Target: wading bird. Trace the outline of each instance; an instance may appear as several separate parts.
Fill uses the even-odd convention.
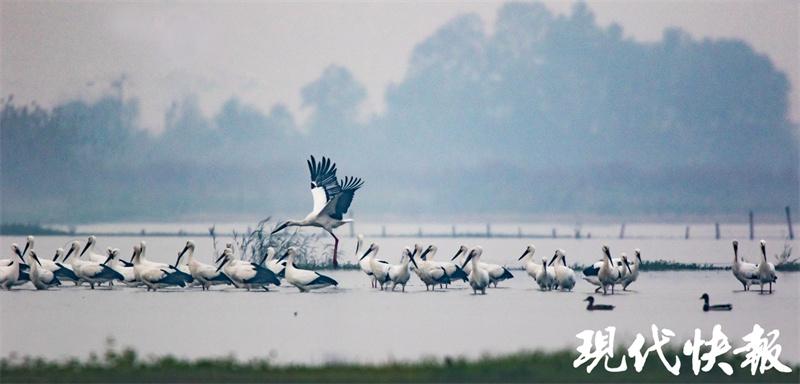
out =
[[[777,281],[777,277],[774,265],[767,261],[765,248],[766,246],[766,241],[761,239],[760,244],[762,255],[762,262],[758,264],[757,272],[760,285],[760,292],[763,293],[763,287],[764,283],[769,283],[769,293],[772,294],[772,284]]]
[[[194,280],[191,275],[176,268],[175,266],[165,263],[151,261],[146,259],[146,241],[140,241],[140,253],[139,255],[140,263],[150,268],[158,268],[166,270],[170,277],[169,276],[170,281],[175,278],[181,278],[186,284],[190,283]],[[131,260],[133,263],[133,255]]]
[[[638,279],[639,272],[640,266],[642,262],[641,257],[641,252],[639,248],[634,249],[635,255],[635,259],[633,263],[633,266],[629,266],[630,271],[631,272],[622,277],[621,283],[624,291],[627,291],[627,287]]]
[[[14,257],[0,260],[0,266],[10,266],[13,264],[18,264],[18,274],[15,281],[11,284],[14,286],[22,285],[30,281],[30,277],[29,272],[30,266],[25,262],[26,253],[33,249],[34,241],[34,236],[28,236],[26,240],[26,244],[23,250],[20,253],[18,247],[16,253],[20,260],[14,260]]]
[[[318,163],[312,155],[307,162],[311,180],[311,190],[313,201],[313,210],[302,220],[288,220],[277,226],[272,232],[273,234],[291,226],[313,226],[321,228],[330,234],[334,238],[333,267],[338,267],[337,255],[338,251],[339,238],[333,233],[334,229],[353,220],[344,218],[352,202],[355,192],[364,184],[360,178],[346,177],[341,180],[337,180],[336,171],[336,164],[331,162],[328,158],[324,157]]]
[[[61,283],[57,277],[53,273],[53,272],[43,267],[35,251],[29,249],[28,255],[29,259],[28,263],[30,267],[30,280],[36,288],[38,290],[47,290],[49,287],[61,285]]]
[[[264,264],[269,269],[280,279],[285,277],[285,271],[286,261],[279,261],[276,257],[276,250],[272,247],[267,247],[267,253]]]
[[[607,287],[611,285],[612,294],[614,294],[614,286],[620,279],[622,275],[622,271],[614,266],[612,259],[610,255],[610,248],[604,244],[602,248],[605,256],[597,274],[598,280],[600,281],[604,295],[607,294]],[[623,258],[625,262],[627,261]]]
[[[69,260],[69,257],[76,249],[74,246],[77,242],[73,242],[73,246],[68,252],[65,257],[71,264],[75,273],[81,280],[89,283],[92,290],[97,285],[115,280],[124,280],[123,276],[105,264],[109,261],[110,256],[105,258],[102,262],[96,262],[88,260],[83,260],[77,255]],[[84,251],[88,248],[85,246]]]
[[[556,283],[555,280],[555,275],[552,269],[547,270],[547,260],[543,257],[541,260],[542,268],[540,268],[538,273],[535,279],[539,286],[541,291],[548,290],[552,290]]]
[[[389,282],[389,266],[388,262],[376,258],[379,248],[378,244],[372,243],[361,259],[368,259],[370,269],[376,284],[380,286],[380,290],[384,290],[385,285]]]
[[[302,292],[307,292],[314,289],[324,288],[330,286],[337,286],[339,282],[329,277],[318,273],[318,272],[297,268],[294,264],[294,257],[296,256],[297,252],[294,247],[290,247],[282,258],[287,258],[287,261],[285,277],[288,282],[296,287]]]
[[[607,245],[603,245],[602,249],[604,254],[601,260],[588,267],[583,270],[583,279],[589,283],[597,286],[594,292],[598,292],[602,289],[606,293],[607,285],[611,285],[613,294],[613,285],[621,282],[623,275],[630,271],[627,263],[626,258],[611,258],[609,249]],[[608,265],[605,273],[606,283],[600,281],[600,272],[604,265]],[[613,280],[613,284],[607,282]]]
[[[178,256],[179,260],[183,257],[186,258],[189,271],[194,280],[200,284],[203,290],[208,290],[212,285],[225,284],[232,284],[230,278],[223,273],[217,270],[217,268],[211,265],[200,262],[194,259],[195,244],[190,239]]]
[[[573,270],[567,266],[565,251],[562,249],[556,249],[554,257],[549,263],[552,267],[555,277],[555,284],[558,289],[571,291],[574,288],[576,280]]]
[[[438,250],[435,246],[431,246],[428,250],[419,257],[426,262],[429,267],[440,268],[444,269],[445,273],[451,282],[444,285],[447,286],[452,282],[457,280],[468,281],[468,274],[453,261],[435,261],[433,258]],[[461,245],[459,248],[454,258],[468,250],[465,246]]]
[[[58,261],[58,260],[64,256],[64,248],[58,248],[55,252],[55,254],[51,260],[44,259],[40,259],[41,265],[44,268],[50,271],[61,281],[69,281],[73,282],[77,285],[79,282],[79,278],[69,266],[69,264],[65,265]]]
[[[739,244],[737,240],[733,240],[732,245],[733,243],[734,258],[732,266],[732,272],[735,277],[743,286],[743,291],[748,291],[751,285],[759,282],[757,267],[756,265],[740,259],[738,255],[738,246]]]
[[[709,295],[705,292],[699,299],[704,300],[703,311],[707,312],[710,311],[732,311],[732,304],[725,304],[709,305]]]
[[[162,263],[151,262],[145,259],[146,244],[142,240],[138,248],[134,248],[134,254],[132,258],[134,272],[137,279],[147,287],[147,291],[155,291],[160,288],[175,286],[185,287],[186,283],[184,278],[177,272],[170,272],[169,268],[164,268]]]
[[[496,264],[483,262],[479,262],[479,264],[482,268],[486,270],[489,275],[490,279],[490,283],[494,284],[494,287],[497,287],[498,282],[513,278],[513,274],[504,267],[500,265]],[[462,268],[467,274],[471,273],[472,264],[462,263]],[[458,259],[460,256],[459,252],[450,260],[452,261]]]
[[[583,301],[588,301],[588,305],[587,305],[586,309],[590,311],[597,310],[612,310],[615,308],[613,305],[601,304],[594,304],[595,300],[593,296],[589,296]]]
[[[480,259],[483,250],[479,245],[470,251],[463,264],[461,269],[465,269],[466,264],[470,262],[472,267],[470,271],[468,280],[470,285],[473,289],[473,293],[475,294],[479,291],[485,296],[486,290],[490,283],[490,277],[488,271],[480,266]]]
[[[426,291],[430,289],[435,290],[436,285],[447,285],[451,283],[449,276],[444,268],[427,261],[427,254],[434,253],[438,250],[435,245],[429,245],[423,252],[420,245],[415,244],[413,255],[420,253],[420,262],[415,264],[414,271],[426,286]]]
[[[402,252],[400,264],[390,265],[388,271],[388,275],[393,284],[392,287],[392,291],[394,291],[397,285],[401,285],[403,293],[405,290],[405,286],[410,278],[409,263],[410,261],[417,268],[417,264],[410,248],[406,247]]]
[[[527,273],[534,281],[538,283],[537,276],[542,268],[542,266],[536,262],[533,257],[536,250],[535,246],[531,244],[526,247],[526,249],[523,253],[518,259],[520,261],[524,261],[524,266]]]
[[[110,248],[107,250],[108,254],[108,260],[105,265],[107,265],[122,276],[121,282],[126,285],[132,287],[140,286],[142,283],[137,280],[133,266],[133,264],[127,264],[120,260],[119,255],[120,250],[116,248],[112,249]],[[134,255],[137,248],[140,248],[139,245],[134,245]]]
[[[13,253],[19,257],[20,261],[14,260],[12,256],[6,265],[0,267],[0,285],[3,289],[8,290],[17,282],[20,272],[20,264],[23,259],[22,253],[16,243],[12,243],[11,248]]]
[[[28,271],[29,267],[25,262],[26,253],[33,248],[34,240],[34,236],[28,236],[26,240],[26,244],[23,250],[18,253],[18,257],[22,259],[20,269],[22,271]],[[0,259],[0,266],[10,266],[13,262],[17,262],[12,255],[12,257],[5,259]],[[19,248],[16,249],[19,250]]]
[[[360,268],[362,272],[366,274],[370,280],[372,289],[377,287],[377,282],[373,275],[370,263],[371,263],[371,259],[367,257],[366,250],[365,254],[359,257],[358,263]],[[364,235],[359,234],[356,248],[355,255],[358,256],[359,252],[363,244]]]
[[[221,268],[234,285],[240,288],[245,288],[249,291],[253,288],[261,288],[269,292],[268,285],[271,284],[280,286],[280,281],[276,275],[270,270],[255,263],[247,263],[241,262],[237,263],[233,263],[234,257],[230,248],[226,248],[223,252],[223,261],[216,269],[217,273]]]
[[[96,241],[96,236],[91,235],[87,238],[87,242],[83,249],[78,257],[83,258],[85,253],[88,259],[88,260],[97,263],[103,263],[108,257],[95,251]]]

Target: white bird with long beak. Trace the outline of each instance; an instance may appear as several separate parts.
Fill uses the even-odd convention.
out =
[[[513,278],[513,274],[511,274],[509,270],[502,266],[497,264],[482,262],[480,262],[479,265],[488,272],[492,284],[497,287],[498,282]],[[462,263],[462,269],[468,274],[470,273],[472,268],[470,263]],[[456,260],[461,256],[457,253],[451,260]]]
[[[194,280],[200,284],[203,290],[208,290],[212,285],[227,284],[233,284],[229,277],[217,270],[215,266],[203,263],[194,259],[195,245],[193,241],[189,240],[179,255],[179,260],[185,257],[189,271]]]
[[[87,242],[83,249],[78,257],[96,263],[103,263],[107,259],[107,255],[104,255],[95,251],[96,241],[96,236],[92,235],[87,238]]]
[[[79,241],[75,240],[70,242],[67,251],[62,260],[61,265],[68,266],[78,278],[78,282],[76,282],[76,285],[79,285],[84,282],[89,282],[82,278],[78,272],[79,267],[89,262],[78,257],[81,247]]]
[[[146,250],[147,246],[145,241],[140,241],[140,249],[139,260],[141,264],[149,268],[164,269],[171,275],[169,279],[182,278],[185,284],[180,286],[182,287],[192,282],[193,278],[189,273],[181,271],[174,266],[166,263],[150,261],[146,257]]]
[[[14,260],[12,256],[6,265],[0,266],[0,285],[3,289],[8,290],[17,282],[20,272],[20,264],[23,259],[22,253],[16,243],[12,243],[11,248],[13,253],[18,256],[19,260]]]
[[[87,262],[77,257],[80,251],[80,243],[75,240],[70,242],[67,250],[60,262],[57,262],[58,265],[63,267],[72,271],[75,278],[74,282],[76,286],[81,284],[85,281],[76,273],[76,267],[81,264]],[[74,257],[70,256],[74,255]]]
[[[489,285],[491,280],[488,271],[480,266],[480,258],[483,252],[482,248],[479,246],[471,250],[465,260],[462,268],[463,270],[465,265],[471,262],[472,267],[470,271],[468,280],[470,285],[473,289],[473,293],[476,294],[479,290],[484,296],[486,292],[486,289]]]
[[[34,241],[34,236],[27,236],[26,244],[23,250],[18,255],[21,259],[22,264],[21,269],[23,271],[27,271],[29,267],[24,260],[26,259],[28,251],[33,249]],[[14,263],[20,262],[13,257],[4,259],[0,259],[0,266],[8,266],[12,265],[12,261]]]
[[[37,255],[34,250],[28,250],[28,257],[29,259],[28,264],[30,267],[30,280],[36,288],[38,290],[45,290],[51,287],[61,285],[61,283],[57,277],[53,273],[53,272],[43,267]]]
[[[619,276],[616,283],[618,284],[622,282],[628,275],[632,273],[632,271],[630,267],[630,263],[625,252],[620,252],[620,256],[622,263],[616,266],[619,272]]]
[[[279,279],[285,277],[285,271],[286,261],[281,261],[276,258],[276,250],[272,247],[267,247],[267,254],[265,258],[265,266],[273,272]]]
[[[108,254],[108,260],[105,265],[107,265],[123,277],[120,281],[127,286],[134,287],[140,286],[142,284],[136,277],[133,264],[127,265],[120,260],[120,250],[117,248],[109,249],[107,250]],[[137,251],[135,249],[140,248],[139,245],[134,245],[134,255]]]
[[[294,263],[297,252],[294,247],[290,247],[283,257],[287,258],[285,277],[288,282],[296,287],[302,292],[307,292],[314,289],[319,289],[331,286],[338,286],[338,281],[314,271],[297,268]]]
[[[547,268],[547,259],[543,257],[541,260],[541,267],[535,279],[541,291],[548,290],[552,290],[556,284],[555,279],[555,275],[553,270]]]
[[[144,242],[141,242],[138,248],[134,248],[134,254],[132,258],[133,266],[136,279],[142,283],[147,287],[147,291],[155,291],[161,288],[176,286],[185,287],[186,283],[185,279],[181,276],[179,272],[163,267],[163,263],[152,262],[145,259],[145,252],[146,248]]]
[[[355,192],[364,184],[360,178],[352,177],[346,177],[341,180],[337,180],[336,171],[336,164],[331,162],[328,158],[324,157],[318,163],[312,155],[307,163],[311,178],[311,191],[314,205],[312,211],[302,220],[288,220],[277,226],[272,232],[273,234],[290,226],[312,226],[321,228],[330,234],[335,239],[333,258],[333,264],[334,268],[338,267],[337,258],[339,239],[333,232],[334,229],[353,221],[344,217],[352,202]]]
[[[438,248],[434,245],[429,245],[425,250],[420,253],[421,247],[417,244],[415,244],[414,256],[415,255],[420,252],[419,263],[415,263],[414,271],[426,286],[426,291],[430,289],[435,291],[436,285],[446,285],[451,283],[449,276],[444,268],[428,261],[427,258],[427,254],[435,253]]]
[[[217,272],[222,270],[233,283],[236,287],[245,288],[248,290],[260,288],[269,291],[269,284],[280,286],[280,281],[274,272],[266,268],[254,263],[234,263],[235,259],[230,248],[226,248],[223,252],[223,261],[216,269]]]
[[[627,287],[638,279],[639,274],[640,266],[642,262],[641,257],[641,251],[637,247],[634,251],[635,255],[635,259],[631,266],[629,266],[630,272],[623,277],[621,282],[624,291],[627,291]]]
[[[597,286],[594,292],[598,292],[603,289],[603,285],[599,279],[599,272],[604,263],[608,262],[604,254],[601,259],[583,270],[583,279],[593,285]],[[616,284],[622,282],[622,276],[623,270],[626,274],[630,271],[626,269],[626,260],[622,258],[615,258],[611,257],[610,264],[617,272]],[[608,247],[604,244],[603,248],[605,253],[605,251]]]
[[[379,246],[373,242],[362,258],[369,258],[370,268],[377,284],[379,285],[381,290],[384,290],[385,286],[389,281],[389,265],[386,261],[377,259],[377,254],[379,251]]]
[[[748,291],[752,284],[760,283],[757,265],[741,260],[738,254],[738,240],[733,240],[732,245],[733,243],[734,258],[732,266],[732,272],[735,277],[743,286],[743,291]]]
[[[359,252],[363,245],[363,241],[364,237],[363,234],[359,234],[358,237],[355,255],[359,257],[358,262],[359,267],[363,273],[367,275],[371,282],[371,287],[376,289],[377,285],[377,281],[374,276],[372,272],[371,265],[371,258],[367,256],[366,250],[364,255],[359,256]]]
[[[605,256],[598,272],[597,276],[602,288],[604,296],[607,292],[607,287],[611,286],[612,295],[614,293],[614,285],[619,282],[621,275],[621,270],[614,265],[610,254],[610,250],[607,245],[603,245],[602,249]]]
[[[12,284],[14,286],[20,286],[30,281],[30,277],[29,273],[30,267],[26,262],[26,256],[29,251],[33,249],[34,241],[34,236],[27,236],[25,248],[17,255],[20,260],[15,260],[13,256],[6,259],[0,259],[0,266],[11,266],[13,261],[14,264],[19,264],[19,272],[17,278]]]
[[[524,261],[524,267],[528,275],[533,278],[538,284],[537,277],[542,269],[542,265],[536,262],[533,257],[536,250],[535,246],[531,244],[527,246],[525,251],[523,253],[518,259],[518,261]]]
[[[71,269],[70,269],[56,261],[65,254],[63,248],[58,248],[55,252],[55,254],[52,259],[42,258],[37,257],[39,267],[53,273],[54,276],[60,281],[64,280],[73,281],[78,281],[79,279]]]
[[[388,272],[389,278],[393,284],[392,287],[392,291],[394,291],[397,285],[401,285],[403,293],[405,290],[405,286],[410,278],[409,263],[410,261],[416,268],[417,266],[412,250],[408,247],[405,247],[401,256],[400,264],[390,265]]]
[[[777,281],[777,276],[775,266],[771,263],[767,261],[766,252],[766,241],[761,239],[760,244],[762,256],[762,260],[759,264],[757,270],[760,286],[760,290],[763,294],[763,287],[764,283],[769,283],[769,293],[772,294],[772,284]]]
[[[566,255],[564,249],[556,249],[554,259],[551,259],[550,264],[555,275],[555,283],[558,289],[571,291],[575,287],[576,280],[574,271],[568,267],[566,260]]]
[[[73,270],[80,279],[89,283],[91,289],[94,289],[96,284],[97,285],[108,282],[109,283],[115,280],[124,280],[124,277],[110,267],[105,264],[110,260],[110,256],[108,256],[100,263],[88,260],[80,260],[80,257],[75,257],[71,258]],[[85,246],[84,251],[87,250]]]
[[[451,260],[457,258],[462,253],[466,252],[467,248],[463,246],[459,247],[455,256],[452,257],[450,261],[435,261],[433,259],[439,249],[435,246],[431,246],[420,256],[421,260],[425,262],[428,268],[436,269],[443,268],[450,281],[444,284],[447,286],[452,282],[456,280],[468,281],[468,274],[456,263]]]

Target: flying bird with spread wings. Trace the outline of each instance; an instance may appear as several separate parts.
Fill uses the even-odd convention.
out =
[[[313,201],[313,210],[302,220],[287,220],[276,227],[272,232],[273,234],[291,226],[313,226],[322,228],[334,238],[333,266],[338,267],[337,257],[339,238],[333,233],[334,229],[354,220],[344,218],[353,200],[355,192],[364,184],[360,178],[349,177],[339,180],[336,175],[336,164],[324,156],[319,162],[312,155],[307,162],[311,180],[311,190]]]

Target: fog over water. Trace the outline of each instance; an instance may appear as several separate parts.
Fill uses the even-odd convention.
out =
[[[284,105],[256,106],[234,93],[211,115],[203,112],[197,95],[189,90],[173,102],[163,117],[165,129],[157,135],[140,127],[140,106],[149,94],[125,95],[125,77],[117,79],[107,93],[90,101],[75,98],[46,109],[5,94],[0,118],[0,155],[2,162],[0,206],[3,222],[76,222],[242,218],[254,220],[273,214],[300,215],[311,207],[305,161],[309,154],[328,155],[339,164],[339,176],[356,175],[367,181],[352,206],[358,217],[434,220],[438,217],[504,218],[525,221],[531,216],[667,217],[741,215],[752,209],[761,217],[779,218],[786,204],[799,212],[798,131],[789,116],[790,78],[744,40],[702,38],[675,27],[666,29],[659,40],[645,43],[628,37],[622,24],[599,25],[591,7],[580,2],[564,15],[537,3],[501,5],[491,22],[470,13],[451,18],[431,34],[415,42],[402,79],[384,88],[385,111],[365,117],[359,113],[368,96],[365,86],[349,67],[333,63],[297,91],[307,116],[302,118]],[[281,72],[280,62],[262,70]]]

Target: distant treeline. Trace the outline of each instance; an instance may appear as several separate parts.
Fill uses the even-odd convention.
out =
[[[1,223],[0,226],[0,235],[15,236],[40,235],[68,235],[73,234],[70,232],[46,227],[36,224],[5,223]]]
[[[569,16],[554,15],[541,3],[503,5],[490,35],[476,15],[465,15],[450,21],[415,47],[404,79],[385,90],[386,111],[367,118],[359,117],[367,92],[347,68],[332,66],[300,91],[304,106],[312,113],[302,126],[285,106],[276,105],[267,112],[231,97],[214,117],[203,117],[194,98],[178,99],[165,115],[165,130],[157,136],[138,127],[138,99],[109,96],[93,102],[68,101],[47,111],[35,105],[17,105],[12,96],[4,97],[0,119],[1,203],[3,222],[64,222],[143,219],[176,219],[188,217],[306,211],[310,205],[305,159],[309,154],[328,155],[339,163],[340,175],[354,174],[367,180],[353,206],[358,213],[412,217],[423,215],[628,214],[659,215],[742,213],[748,209],[779,214],[787,203],[799,212],[797,127],[787,120],[789,81],[769,60],[738,39],[698,40],[678,29],[665,30],[661,41],[644,43],[627,38],[618,24],[600,28],[586,4],[578,3]]]

